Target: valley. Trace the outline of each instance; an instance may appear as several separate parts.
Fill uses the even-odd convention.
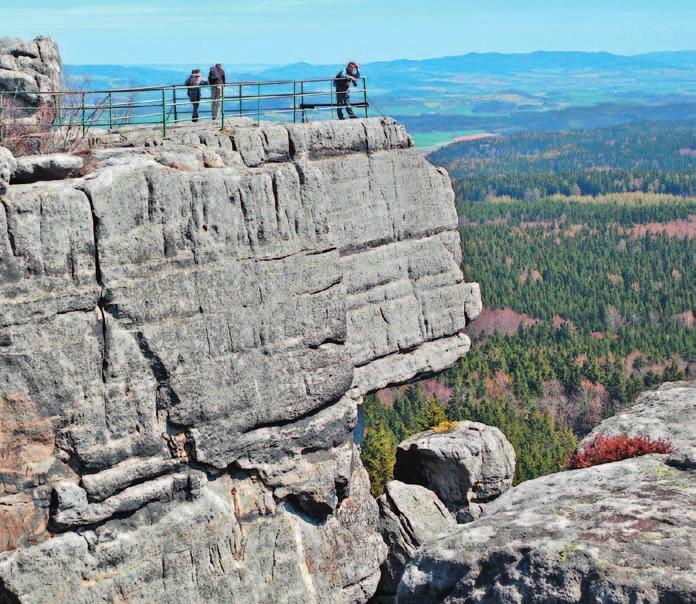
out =
[[[473,339],[472,351],[453,368],[431,380],[368,399],[366,411],[368,431],[363,452],[365,464],[373,476],[373,492],[390,479],[391,453],[399,442],[414,433],[447,420],[473,420],[500,427],[517,450],[517,483],[563,469],[579,440],[603,420],[632,403],[640,393],[664,382],[693,378],[696,374],[696,332],[693,319],[696,308],[696,200],[691,184],[696,176],[694,157],[681,151],[693,143],[696,126],[690,122],[664,124],[652,122],[590,131],[528,133],[456,143],[431,154],[430,159],[448,169],[454,181],[462,244],[464,275],[478,274],[484,303],[483,314],[467,328]]]

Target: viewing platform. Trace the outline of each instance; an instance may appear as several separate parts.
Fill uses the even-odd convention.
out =
[[[233,82],[222,85],[204,85],[197,87],[177,85],[99,90],[71,90],[42,92],[14,91],[0,91],[0,145],[8,129],[23,128],[29,136],[57,129],[70,132],[72,136],[85,136],[96,131],[109,132],[122,128],[143,125],[160,126],[165,137],[170,126],[193,121],[193,105],[188,93],[193,88],[201,89],[197,121],[218,122],[222,130],[230,118],[249,118],[257,125],[262,121],[289,122],[293,123],[335,119],[337,110],[346,106],[339,105],[333,78],[322,79],[246,82]],[[360,77],[358,87],[351,87],[351,108],[359,111],[361,116],[369,117],[369,103],[366,77]],[[214,120],[214,103],[219,103],[218,115]],[[213,98],[214,88],[220,91],[218,98]]]

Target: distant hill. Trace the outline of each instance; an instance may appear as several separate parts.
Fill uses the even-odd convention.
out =
[[[696,69],[696,51],[660,52],[631,56],[624,56],[607,53],[538,51],[524,54],[478,53],[419,60],[402,59],[363,64],[363,72],[376,82],[380,88],[385,84],[421,83],[422,79],[445,78],[462,74],[508,75],[542,71],[565,72],[617,70],[636,73],[669,68],[687,71]],[[173,74],[186,75],[184,67],[164,66],[66,65],[68,74],[79,75],[90,73],[101,79],[122,80],[133,79],[147,85],[172,83]],[[314,64],[301,62],[260,70],[263,66],[243,66],[243,72],[233,74],[235,79],[246,79],[240,76],[255,74],[260,80],[301,79],[332,77],[342,65],[336,64]]]
[[[430,149],[464,135],[484,131],[496,133],[523,130],[601,127],[645,119],[691,119],[696,98],[696,51],[658,52],[633,56],[623,56],[606,53],[539,51],[525,54],[477,53],[420,60],[401,59],[363,64],[362,71],[367,78],[373,115],[390,115],[407,124],[421,146]],[[90,87],[108,88],[182,83],[188,72],[188,66],[167,66],[66,65],[68,77],[91,76]],[[341,66],[337,64],[318,65],[301,62],[277,67],[226,65],[229,79],[236,81],[263,81],[332,78]],[[361,57],[346,57],[359,61]]]

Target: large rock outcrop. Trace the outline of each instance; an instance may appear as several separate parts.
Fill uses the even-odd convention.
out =
[[[23,602],[363,602],[374,593],[386,550],[377,530],[377,511],[354,441],[361,394],[443,369],[467,352],[466,312],[479,307],[477,288],[465,283],[460,268],[460,246],[452,189],[446,174],[423,160],[402,128],[389,120],[374,119],[341,123],[253,126],[243,121],[231,123],[225,132],[190,126],[172,128],[167,139],[146,127],[105,136],[93,154],[96,170],[84,179],[11,186],[0,200],[0,436],[13,447],[0,457],[0,601]]]
[[[52,39],[45,37],[38,37],[32,41],[28,41],[16,38],[0,38],[0,92],[6,91],[12,93],[12,97],[19,106],[36,106],[41,101],[52,103],[53,99],[48,95],[41,95],[37,93],[57,91],[61,90],[61,60],[58,47]]]
[[[670,602],[696,602],[696,469],[687,459],[696,433],[693,411],[696,407],[696,388],[680,383],[643,396],[637,406],[604,424],[600,432],[630,432],[633,424],[637,433],[667,438],[676,443],[675,454],[646,456],[543,477],[515,487],[487,506],[481,519],[423,547],[405,571],[399,586],[398,604],[446,602],[557,603],[595,602],[660,604]]]
[[[459,423],[449,431],[444,432],[432,430],[417,434],[398,445],[394,477],[404,482],[422,485],[434,491],[443,503],[462,520],[478,517],[481,504],[485,504],[505,492],[512,484],[515,468],[515,451],[503,433],[498,428],[475,422],[465,421]]]

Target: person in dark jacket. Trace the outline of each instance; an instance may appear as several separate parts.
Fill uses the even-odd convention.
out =
[[[347,66],[336,75],[334,82],[336,93],[337,114],[339,121],[344,119],[343,107],[351,119],[355,119],[356,117],[350,104],[350,85],[357,87],[360,76],[359,66],[356,62],[350,61]]]
[[[226,75],[222,65],[219,63],[210,68],[208,79],[208,81],[211,86],[212,110],[213,121],[218,118],[224,95],[224,86],[226,83]]]
[[[190,76],[186,80],[185,85],[187,87],[187,95],[192,104],[192,121],[196,123],[199,119],[199,106],[201,98],[201,91],[200,87],[208,83],[202,78],[200,69],[193,69]]]

